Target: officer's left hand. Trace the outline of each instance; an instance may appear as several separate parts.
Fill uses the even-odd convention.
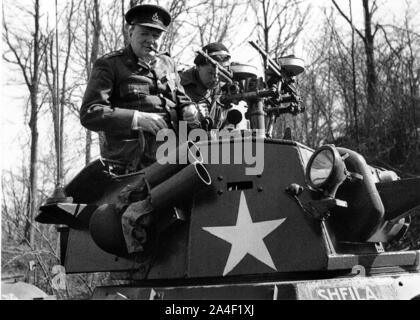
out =
[[[182,114],[183,120],[188,122],[189,123],[194,122],[197,120],[198,112],[196,105],[192,104],[187,106],[182,109]]]

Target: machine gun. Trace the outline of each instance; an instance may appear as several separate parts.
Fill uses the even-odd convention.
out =
[[[283,114],[291,114],[296,115],[305,111],[305,109],[302,105],[300,96],[296,88],[296,82],[295,77],[304,71],[303,61],[292,56],[283,58],[281,66],[269,57],[269,55],[259,46],[251,40],[250,43],[261,55],[266,63],[266,72],[265,79],[258,78],[253,67],[240,64],[232,64],[230,68],[231,69],[233,82],[229,82],[225,87],[220,97],[220,101],[226,110],[232,104],[236,104],[240,101],[245,101],[249,107],[246,116],[250,121],[252,130],[258,130],[257,135],[262,138],[267,136],[271,138],[273,134],[274,125],[278,117]],[[269,118],[268,125],[266,129],[266,116]],[[238,119],[238,117],[229,117],[234,118]]]
[[[260,53],[265,63],[265,74],[267,86],[273,90],[277,89],[278,96],[275,97],[268,100],[266,112],[269,117],[267,132],[267,137],[272,137],[275,122],[280,115],[288,113],[294,115],[305,112],[305,109],[296,87],[296,81],[295,77],[305,71],[304,70],[303,61],[293,56],[291,56],[280,58],[281,65],[271,59],[268,53],[256,43],[253,41],[249,41],[250,45]],[[290,104],[286,108],[278,106],[285,103]]]

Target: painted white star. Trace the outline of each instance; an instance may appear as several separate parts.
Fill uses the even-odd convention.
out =
[[[271,268],[277,271],[271,256],[263,240],[266,237],[281,225],[286,219],[277,220],[255,223],[253,223],[249,210],[244,192],[242,192],[241,196],[237,221],[236,226],[224,227],[216,227],[202,228],[206,231],[219,238],[228,242],[232,245],[228,260],[224,272],[223,276],[225,276],[229,273],[244,259],[248,253]]]

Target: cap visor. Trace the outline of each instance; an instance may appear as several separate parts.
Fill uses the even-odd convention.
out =
[[[166,32],[167,30],[167,28],[150,23],[134,23],[134,25],[138,25],[147,27],[160,30]]]

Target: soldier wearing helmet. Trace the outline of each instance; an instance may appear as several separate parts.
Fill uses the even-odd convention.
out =
[[[125,18],[129,26],[129,45],[124,49],[107,54],[96,61],[84,95],[80,115],[82,125],[91,131],[104,132],[105,137],[101,150],[102,157],[124,163],[131,172],[146,167],[156,161],[155,156],[157,147],[156,135],[159,130],[170,128],[175,129],[178,119],[192,123],[196,122],[197,112],[196,106],[185,93],[180,81],[176,66],[172,58],[164,53],[158,53],[161,37],[171,23],[171,16],[168,11],[158,5],[136,5],[126,13]]]
[[[201,118],[210,115],[213,120],[218,117],[220,118],[216,122],[221,123],[222,114],[216,115],[216,110],[217,98],[220,93],[221,83],[216,70],[213,65],[208,62],[203,56],[199,55],[194,60],[195,66],[181,73],[181,82],[187,94],[192,100],[198,104],[200,112],[199,113]],[[211,43],[203,47],[202,51],[216,61],[222,66],[226,68],[230,67],[230,60],[231,56],[226,46],[221,43],[217,42],[215,43]]]

